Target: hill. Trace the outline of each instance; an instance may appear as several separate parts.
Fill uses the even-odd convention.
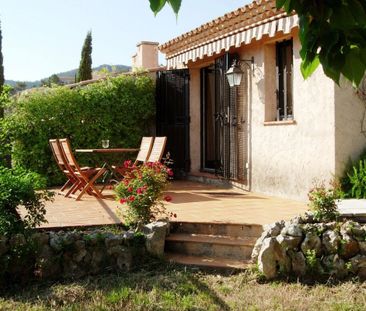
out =
[[[92,68],[93,72],[98,72],[102,70],[106,70],[110,72],[125,72],[130,70],[130,67],[125,65],[112,65],[105,64]],[[56,74],[62,79],[65,78],[73,77],[74,78],[78,70],[79,69],[73,69],[71,70],[59,73]]]
[[[26,84],[26,88],[28,88],[35,87],[40,85],[40,80],[34,81],[24,81],[8,80],[6,78],[5,83],[5,84],[9,85],[13,87],[14,87],[18,84],[16,83],[24,83]]]
[[[131,67],[130,66],[122,65],[112,65],[105,64],[92,68],[93,72],[93,76],[99,74],[97,73],[101,71],[116,72],[124,72],[129,71]],[[41,80],[29,81],[5,80],[5,84],[7,84],[13,87],[20,84],[25,84],[23,88],[21,89],[26,89],[34,87],[37,87],[41,85],[41,81],[45,79],[48,79],[48,77],[45,78]],[[70,83],[74,83],[75,79],[75,76],[78,70],[79,69],[74,69],[63,72],[57,73],[56,75],[66,84]]]

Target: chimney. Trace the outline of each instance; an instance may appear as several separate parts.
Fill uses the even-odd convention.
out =
[[[159,43],[157,42],[141,41],[141,42],[137,44],[137,52],[136,54],[132,56],[132,66],[133,70],[140,68],[149,69],[156,68],[159,66],[158,63],[158,47]]]

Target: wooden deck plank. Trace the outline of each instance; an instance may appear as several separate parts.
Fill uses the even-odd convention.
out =
[[[166,193],[172,197],[172,202],[166,203],[167,211],[178,214],[174,221],[203,222],[219,222],[248,224],[258,224],[262,225],[283,219],[287,220],[307,210],[306,203],[266,196],[234,189],[221,188],[216,186],[184,181],[173,182],[170,188]],[[54,202],[47,202],[46,207],[47,212],[46,217],[49,222],[41,227],[55,227],[89,225],[104,225],[121,223],[119,208],[126,208],[114,199],[112,190],[107,190],[102,194],[108,194],[107,198],[103,200],[90,196],[85,195],[80,202],[58,195],[55,196]]]

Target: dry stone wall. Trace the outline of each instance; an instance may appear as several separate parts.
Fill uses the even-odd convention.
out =
[[[28,235],[16,234],[9,237],[0,236],[0,285],[8,285],[14,282],[22,283],[32,279],[56,279],[75,278],[107,272],[129,271],[132,267],[136,267],[150,255],[157,256],[163,256],[165,237],[168,227],[167,223],[157,222],[141,228],[149,234],[131,232],[129,231],[116,233],[108,232],[104,230],[82,231],[36,232]]]
[[[366,279],[366,225],[361,224],[350,220],[341,222],[330,222],[324,223],[315,221],[311,213],[307,213],[305,216],[297,217],[288,222],[282,221],[265,226],[263,234],[257,241],[253,250],[252,257],[253,261],[258,263],[258,267],[261,273],[268,279],[274,279],[280,277],[331,277],[338,279],[342,279],[348,277],[357,276],[361,279]]]

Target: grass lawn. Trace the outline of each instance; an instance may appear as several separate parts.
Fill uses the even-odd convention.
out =
[[[232,274],[224,274],[209,272],[203,272],[158,262],[147,266],[142,270],[118,275],[112,274],[86,278],[72,282],[33,284],[27,286],[14,288],[0,294],[0,310],[132,310],[277,310],[366,310],[366,283],[348,281],[342,284],[329,284],[307,285],[295,282],[290,283],[282,282],[263,283],[258,281],[257,275],[250,271]]]

